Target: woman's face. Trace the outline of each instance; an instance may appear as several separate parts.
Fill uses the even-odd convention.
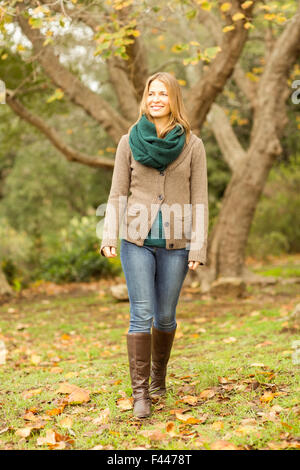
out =
[[[157,79],[152,81],[149,88],[147,102],[148,111],[153,118],[158,118],[168,116],[170,113],[170,109],[169,98],[166,86],[160,81]]]

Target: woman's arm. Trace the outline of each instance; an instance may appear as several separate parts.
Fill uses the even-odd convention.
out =
[[[119,233],[120,223],[124,214],[126,207],[131,178],[130,157],[130,148],[128,139],[128,135],[123,135],[120,140],[116,152],[115,161],[112,179],[111,187],[107,204],[106,212],[104,221],[102,242],[100,248],[100,255],[105,256],[102,250],[105,246],[115,247],[117,249]]]
[[[193,148],[191,167],[190,192],[191,190],[192,218],[192,236],[188,261],[197,261],[201,264],[205,264],[206,260],[209,212],[208,207],[208,190],[207,173],[206,152],[202,141],[199,137],[197,144]]]

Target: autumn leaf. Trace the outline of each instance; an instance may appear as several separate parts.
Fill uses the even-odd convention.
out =
[[[211,444],[210,447],[211,450],[238,450],[240,449],[233,444],[233,443],[223,440],[218,440]]]
[[[232,16],[232,20],[235,21],[237,21],[246,17],[245,16],[243,13],[239,12],[237,13]]]
[[[133,399],[131,398],[121,398],[117,400],[117,405],[120,410],[123,411],[131,410],[133,407]]]
[[[200,394],[200,398],[203,399],[207,399],[211,398],[215,395],[215,391],[212,389],[205,389],[207,390],[203,390]]]
[[[63,403],[60,407],[45,411],[47,412],[45,413],[49,416],[55,416],[59,415],[63,412],[66,405],[64,404]]]
[[[268,391],[264,393],[260,398],[261,403],[268,403],[274,399],[274,393],[273,393],[269,391]]]
[[[42,391],[42,389],[33,389],[26,391],[22,392],[22,397],[26,399],[32,398],[32,397],[41,393]]]
[[[18,436],[24,438],[26,438],[30,436],[32,429],[32,427],[26,427],[24,428],[19,429],[14,433]]]
[[[42,358],[39,355],[33,354],[30,359],[31,363],[35,365],[37,365],[41,362]]]
[[[166,428],[166,432],[172,436],[173,438],[176,434],[175,429],[175,423],[172,421],[168,422],[167,421]]]
[[[177,401],[180,402],[186,403],[192,405],[196,405],[198,401],[199,398],[196,396],[189,395],[185,396],[181,399]]]
[[[224,423],[221,421],[214,421],[216,422],[212,423],[212,428],[215,430],[220,430],[224,428]]]
[[[59,426],[61,427],[70,429],[72,427],[73,421],[71,417],[67,416],[65,417],[59,421]]]
[[[187,424],[196,424],[201,423],[201,420],[197,419],[192,416],[187,414],[175,413],[176,418],[180,421]]]
[[[158,430],[142,430],[138,433],[149,439],[155,441],[160,441],[168,439],[169,437],[168,435]]]
[[[80,387],[77,386],[73,384],[67,383],[69,382],[65,382],[61,384],[56,392],[57,393],[68,394],[73,392],[77,390],[81,390]]]
[[[244,2],[241,4],[241,6],[244,10],[245,9],[249,8],[253,3],[253,1],[249,0]]]
[[[227,337],[229,338],[224,338],[223,341],[225,343],[232,343],[237,341],[238,340],[234,337]]]
[[[46,436],[44,437],[39,437],[37,440],[37,445],[39,446],[44,445],[48,445],[50,449],[63,449],[67,447],[67,443],[69,445],[74,443],[74,440],[68,436],[65,436],[61,435],[54,430],[49,428],[46,432]]]
[[[108,422],[109,420],[110,413],[110,409],[108,408],[105,409],[101,411],[99,416],[93,420],[93,423],[96,424],[104,424]]]
[[[77,389],[79,390],[75,390],[68,396],[67,401],[70,404],[76,404],[85,403],[90,401],[90,396],[89,392],[83,389]]]

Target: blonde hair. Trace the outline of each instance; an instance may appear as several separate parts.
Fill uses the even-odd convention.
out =
[[[170,113],[170,118],[168,123],[161,131],[158,136],[158,137],[162,138],[177,125],[181,126],[182,132],[186,132],[186,142],[187,144],[190,138],[191,127],[188,120],[186,111],[183,100],[180,86],[176,78],[168,72],[157,72],[149,77],[147,80],[140,105],[139,116],[136,122],[129,128],[128,133],[130,133],[132,127],[136,125],[144,113],[150,122],[155,122],[147,110],[147,101],[149,89],[151,82],[157,79],[163,83],[166,87],[169,95]]]

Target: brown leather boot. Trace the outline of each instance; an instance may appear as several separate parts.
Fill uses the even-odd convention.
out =
[[[129,363],[132,389],[133,393],[134,403],[133,415],[139,418],[149,417],[151,414],[151,399],[149,393],[149,383],[151,359],[151,333],[129,333],[127,336],[127,346]]]
[[[167,369],[167,364],[169,360],[170,355],[176,330],[176,328],[170,332],[166,332],[159,330],[152,326],[152,357],[151,380],[149,391],[150,394],[163,396],[166,392],[166,386],[165,381]]]

